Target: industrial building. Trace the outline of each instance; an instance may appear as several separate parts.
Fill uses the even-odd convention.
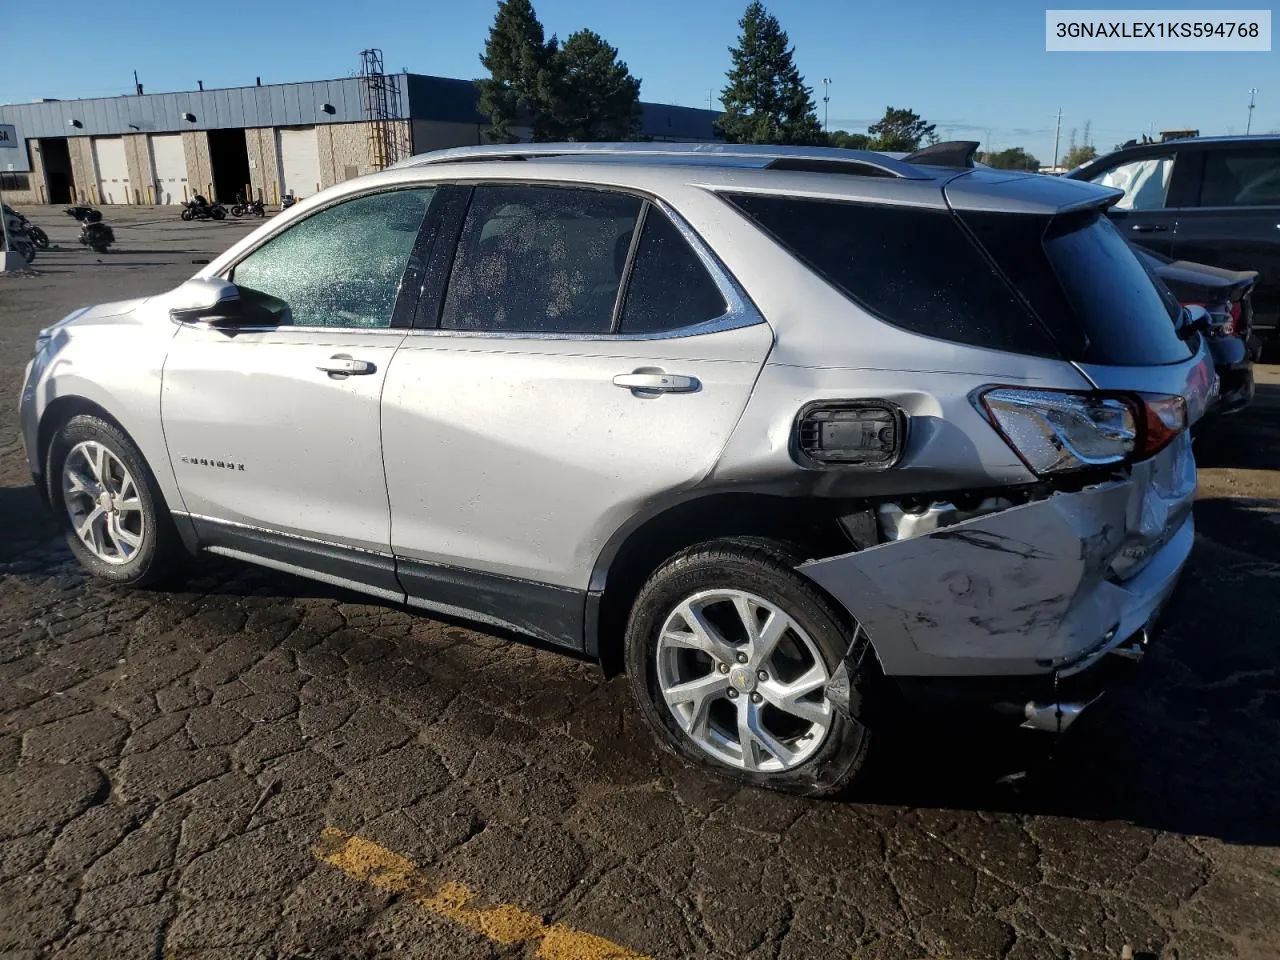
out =
[[[360,76],[334,80],[156,94],[143,93],[99,99],[51,100],[0,106],[0,187],[9,203],[180,204],[195,194],[230,203],[241,190],[272,205],[288,192],[300,198],[347,179],[371,172],[414,153],[483,142],[487,119],[478,113],[478,90],[472,81],[405,73],[384,75],[377,51],[365,51],[365,70]],[[653,140],[714,141],[715,111],[644,102],[642,135]]]

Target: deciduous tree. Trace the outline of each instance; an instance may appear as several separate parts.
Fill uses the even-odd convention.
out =
[[[937,143],[935,125],[926,123],[921,117],[912,110],[905,108],[896,108],[889,106],[881,120],[869,126],[868,131],[872,139],[872,149],[891,152],[911,152],[919,149],[922,144]]]

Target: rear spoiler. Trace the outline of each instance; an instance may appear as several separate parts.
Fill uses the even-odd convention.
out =
[[[975,168],[974,158],[980,143],[979,141],[945,141],[928,146],[903,157],[903,162],[918,165],[969,168]]]

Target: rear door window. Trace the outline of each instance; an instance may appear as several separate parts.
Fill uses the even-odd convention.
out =
[[[1215,149],[1206,151],[1198,204],[1202,207],[1245,206],[1280,206],[1280,147],[1265,148]]]
[[[1056,356],[1059,352],[1046,330],[981,253],[948,210],[866,204],[771,195],[725,195],[732,204],[756,222],[781,245],[828,282],[876,316],[895,326],[942,340],[1036,355]]]
[[[444,329],[532,334],[610,334],[621,283],[643,202],[638,198],[596,190],[524,185],[476,187],[462,228],[439,325]]]

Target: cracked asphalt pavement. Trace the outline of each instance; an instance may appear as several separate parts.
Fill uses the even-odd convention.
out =
[[[1249,411],[1201,431],[1197,547],[1163,633],[1134,683],[1103,700],[1051,751],[916,722],[896,737],[875,778],[855,799],[826,803],[733,788],[688,769],[654,749],[620,678],[605,682],[594,665],[265,570],[210,559],[181,590],[131,593],[86,578],[39,506],[17,441],[16,396],[37,329],[79,305],[166,289],[195,271],[190,261],[220,251],[248,228],[241,224],[182,224],[173,210],[108,210],[119,244],[103,257],[74,246],[77,225],[50,207],[28,210],[62,248],[39,255],[36,274],[0,278],[0,957],[133,958],[825,957],[1119,958],[1123,951],[1189,958],[1280,958],[1280,366],[1260,367],[1258,401]]]

